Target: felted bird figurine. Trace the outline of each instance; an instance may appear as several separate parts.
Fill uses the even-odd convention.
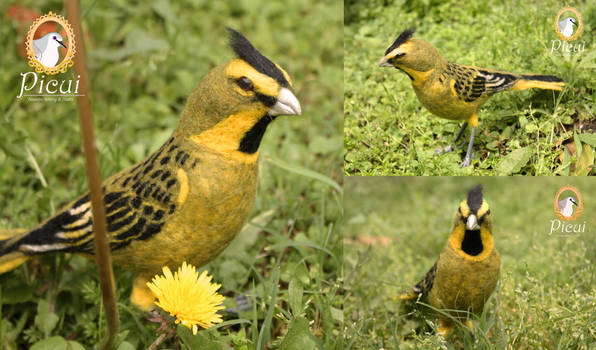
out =
[[[165,266],[175,269],[184,261],[200,268],[220,254],[245,224],[255,200],[257,188],[259,145],[269,124],[279,115],[301,115],[300,102],[291,91],[292,82],[286,71],[263,55],[239,32],[229,29],[230,44],[237,58],[215,68],[206,75],[189,97],[177,128],[161,148],[141,162],[108,178],[103,182],[104,200],[113,262],[132,271],[136,276],[131,297],[132,302],[144,310],[152,306],[153,298],[145,283]],[[93,254],[93,231],[89,195],[86,194],[69,204],[52,217],[31,230],[13,232],[0,240],[0,274],[8,271],[37,255],[60,252]]]
[[[478,110],[494,93],[510,90],[520,90],[532,88],[550,89],[561,91],[565,84],[559,77],[549,75],[519,74],[451,63],[444,59],[432,45],[425,41],[412,37],[414,30],[410,29],[401,33],[393,43],[386,51],[379,63],[379,67],[395,67],[408,75],[419,101],[432,113],[440,117],[452,120],[466,120],[455,137],[454,145],[459,140],[468,124],[472,127],[466,154],[460,166],[465,167],[471,164],[474,139],[478,123]],[[454,151],[454,147],[450,145],[438,153]]]
[[[494,244],[491,215],[488,203],[482,199],[482,186],[478,185],[469,191],[466,199],[460,203],[448,241],[436,262],[421,281],[414,286],[410,291],[403,293],[399,298],[404,301],[413,300],[420,300],[446,313],[452,317],[439,314],[439,333],[446,337],[454,325],[453,318],[467,320],[469,325],[469,313],[478,314],[482,312],[485,303],[495,288],[498,281],[500,265],[500,258]]]

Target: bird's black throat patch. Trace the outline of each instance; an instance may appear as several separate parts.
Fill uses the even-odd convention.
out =
[[[245,61],[256,70],[259,72],[269,76],[277,81],[282,87],[288,87],[289,83],[280,69],[275,64],[262,54],[240,33],[230,28],[226,28],[230,34],[230,45],[231,47],[239,58]]]
[[[464,238],[461,244],[461,248],[465,253],[469,255],[476,256],[483,251],[483,245],[480,233],[480,230],[466,230],[465,233]]]
[[[276,117],[267,114],[263,117],[249,130],[245,134],[240,142],[239,151],[249,154],[254,154],[258,150],[263,136],[265,132],[267,127]]]

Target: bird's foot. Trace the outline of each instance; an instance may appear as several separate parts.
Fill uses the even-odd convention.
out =
[[[471,339],[475,341],[475,336],[473,332],[473,324],[471,320],[469,319],[467,319],[465,323],[465,326],[468,332],[470,332]]]
[[[452,145],[448,145],[450,146],[442,147],[438,147],[435,151],[436,155],[440,155],[444,153],[448,153],[452,151],[453,151],[453,149]]]
[[[474,152],[470,153],[472,154],[466,154],[466,157],[465,155],[464,159],[460,165],[461,168],[467,167],[471,165],[471,160],[472,160],[474,156]]]
[[[442,153],[447,153],[460,150],[463,146],[463,144],[459,145],[460,146],[455,146],[452,144],[449,145],[445,147],[438,147],[435,151],[437,155],[444,154]]]

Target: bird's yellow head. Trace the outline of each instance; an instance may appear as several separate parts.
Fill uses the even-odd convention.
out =
[[[243,35],[236,31],[228,28],[230,35],[230,45],[238,57],[211,70],[198,85],[189,98],[179,125],[174,133],[174,137],[188,137],[195,142],[217,151],[245,161],[255,161],[261,140],[268,125],[279,115],[301,115],[300,103],[291,90],[292,83],[288,74],[279,66],[260,53]]]
[[[492,218],[488,203],[483,199],[482,190],[482,186],[478,185],[470,190],[466,199],[460,203],[454,222],[454,227],[451,235],[449,241],[453,248],[469,256],[474,257],[490,253],[493,249],[492,226]]]
[[[399,34],[397,38],[390,47],[386,50],[384,55],[379,62],[379,67],[394,67],[401,70],[407,74],[411,80],[416,80],[421,73],[429,71],[444,61],[437,50],[432,45],[425,41],[418,39],[412,38],[414,31],[413,29],[408,29]]]

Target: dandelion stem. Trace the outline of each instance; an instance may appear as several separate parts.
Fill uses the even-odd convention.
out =
[[[168,335],[171,333],[163,333],[146,349],[149,350],[153,350],[157,349],[157,346],[164,342],[168,337]]]

